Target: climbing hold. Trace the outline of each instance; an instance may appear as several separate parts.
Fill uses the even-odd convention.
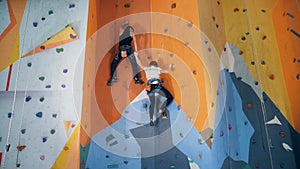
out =
[[[232,110],[231,106],[229,106],[229,112],[233,111]]]
[[[203,158],[203,155],[201,154],[200,153],[199,157],[202,161]]]
[[[191,22],[186,25],[190,28],[193,26],[193,23]]]
[[[245,39],[246,41],[246,36],[245,38],[244,36],[240,39],[244,41]]]
[[[119,168],[119,165],[117,164],[110,164],[112,165],[107,165],[107,168]]]
[[[255,62],[253,61],[252,60],[251,65],[255,65]]]
[[[17,163],[16,166],[18,168],[22,165],[19,163]]]
[[[31,96],[27,96],[25,99],[26,102],[28,102],[33,98]]]
[[[49,10],[48,13],[48,15],[52,15],[54,13],[53,10]]]
[[[6,144],[5,148],[7,152],[9,152],[11,144]]]
[[[239,8],[233,8],[235,9],[232,11],[237,12],[239,11]]]
[[[261,61],[261,64],[264,65],[267,63],[265,61]]]
[[[36,27],[38,26],[38,22],[33,22],[33,26]]]
[[[42,17],[41,20],[44,21],[45,19],[45,17]]]
[[[124,161],[124,164],[128,164],[128,161]]]
[[[283,148],[287,151],[290,152],[288,151],[293,151],[293,149],[286,143],[282,143]]]
[[[166,27],[164,30],[164,33],[167,33],[168,31],[168,29]]]
[[[171,7],[172,9],[176,8],[176,3],[172,3]]]
[[[41,81],[44,81],[46,79],[44,78],[46,77],[43,76],[39,77],[40,82]]]
[[[258,83],[259,82],[255,81],[255,85],[258,85]]]
[[[45,160],[45,156],[43,155],[41,155],[40,158],[40,160]]]
[[[228,125],[228,129],[231,130],[232,130],[232,126],[230,125]]]
[[[27,129],[21,129],[21,133],[24,134],[25,134],[26,130]]]
[[[39,101],[42,102],[46,99],[44,97],[40,97]]]
[[[26,145],[19,145],[21,146],[17,146],[17,150],[20,151],[24,150],[26,147]]]
[[[211,48],[208,48],[208,51],[211,52]]]
[[[43,44],[41,47],[40,45],[40,49],[45,50],[45,46]]]
[[[219,28],[219,26],[220,25],[216,24],[216,28]]]
[[[74,39],[78,36],[71,34],[70,34],[70,38],[73,39]]]
[[[300,79],[300,74],[297,74],[296,77],[297,81],[298,80]]]
[[[214,102],[212,102],[211,105],[211,107],[214,107]]]
[[[248,36],[250,33],[248,32],[244,33]]]
[[[147,103],[143,103],[143,108],[147,108],[148,107]]]
[[[45,88],[51,88],[51,85],[46,85]]]
[[[220,5],[220,1],[217,1],[217,4]]]
[[[11,118],[12,114],[10,111],[8,114],[8,118]]]
[[[63,69],[63,73],[67,73],[68,71],[68,69]]]
[[[69,4],[69,8],[74,8],[75,6],[75,4]]]
[[[52,114],[52,117],[55,118],[57,117],[57,114]]]
[[[215,16],[212,16],[212,20],[215,21]]]
[[[248,121],[246,121],[245,120],[244,125],[247,125],[248,123]]]
[[[26,66],[31,67],[32,65],[32,63],[30,62],[26,64],[28,65]]]
[[[220,137],[224,136],[224,132],[222,130],[220,133]]]
[[[256,27],[256,30],[259,31],[261,29],[258,27]]]
[[[237,80],[241,81],[242,79],[242,77],[237,77]]]
[[[177,107],[177,110],[181,110],[181,106],[179,104]]]
[[[262,38],[262,40],[265,40],[267,37],[265,34]]]
[[[183,134],[181,133],[179,133],[180,137],[183,138]]]
[[[55,132],[55,129],[51,129],[50,132],[52,134],[56,133]]]
[[[187,46],[189,45],[189,42],[185,42],[184,45]]]
[[[59,53],[63,52],[65,50],[62,48],[56,48],[56,52]]]
[[[109,155],[107,155],[104,157],[109,158]]]
[[[47,141],[47,137],[43,137],[42,140],[43,144],[44,143]]]
[[[64,150],[66,151],[70,149],[69,148],[68,146],[64,146]]]
[[[281,132],[279,133],[280,137],[284,138],[285,137],[285,133],[283,132]]]
[[[197,73],[197,71],[195,70],[193,70],[193,74],[196,75]]]
[[[247,108],[250,109],[252,108],[252,104],[247,104]]]
[[[127,4],[124,4],[125,9],[126,8],[130,8],[130,4],[129,3],[125,3]]]
[[[42,112],[38,112],[37,114],[36,112],[36,116],[39,118],[42,118],[43,114]]]
[[[271,74],[269,77],[269,79],[274,80],[274,74]]]
[[[242,54],[245,52],[241,51],[239,53],[240,55],[244,55]]]
[[[200,145],[203,144],[203,140],[202,139],[198,139],[198,142]]]
[[[64,84],[61,85],[62,88],[66,88],[66,85]]]
[[[300,34],[294,30],[292,28],[290,31],[299,38],[300,38]]]
[[[243,9],[243,12],[247,12],[247,9]]]
[[[264,9],[260,10],[264,13],[266,13],[266,10]]]
[[[225,53],[226,51],[226,47],[225,46],[223,50],[224,50]]]

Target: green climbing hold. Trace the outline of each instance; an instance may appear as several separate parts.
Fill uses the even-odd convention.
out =
[[[255,62],[253,61],[252,60],[251,65],[255,65]]]
[[[266,10],[264,9],[260,10],[264,13],[266,13]]]
[[[42,102],[46,99],[43,97],[42,97],[40,98],[40,102]]]
[[[28,65],[26,66],[31,67],[32,65],[32,63],[30,62],[26,64]]]
[[[25,134],[26,130],[27,129],[21,129],[21,133],[24,134]]]
[[[147,103],[144,103],[143,106],[143,108],[147,108]]]
[[[113,164],[111,165],[107,165],[107,168],[119,168],[119,165],[117,164]]]
[[[51,15],[53,14],[53,10],[49,10],[48,14]]]
[[[63,52],[65,50],[62,48],[57,48],[56,51],[58,53]]]
[[[248,121],[246,121],[245,120],[244,125],[247,125],[248,123]]]
[[[242,80],[242,77],[238,77],[237,80]]]
[[[170,168],[175,168],[175,165],[170,165]]]
[[[125,139],[128,139],[130,137],[127,135],[125,135]]]
[[[51,129],[50,132],[52,134],[56,133],[55,132],[55,129]]]
[[[190,163],[194,163],[194,161],[190,159],[189,162]]]
[[[248,165],[243,168],[244,169],[250,169],[252,168]]]
[[[46,77],[43,76],[39,77],[40,82],[41,81],[44,81],[46,79],[44,78]]]
[[[244,34],[248,35],[251,33],[247,32]]]
[[[128,3],[126,4],[124,4],[125,9],[126,8],[130,8],[130,4]]]

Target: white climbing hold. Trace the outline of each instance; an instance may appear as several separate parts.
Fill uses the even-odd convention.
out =
[[[276,115],[273,119],[265,123],[268,124],[275,124],[282,125],[282,124],[277,117]]]
[[[289,152],[294,150],[286,143],[282,143],[283,148],[287,151]]]

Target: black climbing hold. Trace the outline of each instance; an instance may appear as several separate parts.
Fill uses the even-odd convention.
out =
[[[220,25],[216,24],[216,28],[219,28],[219,26]]]
[[[255,81],[255,85],[258,85],[258,83],[259,82]]]
[[[26,102],[28,102],[33,98],[31,96],[27,96],[25,99]]]
[[[38,26],[38,23],[37,22],[33,22],[33,26],[36,27]]]
[[[39,102],[42,102],[46,99],[43,97],[42,96],[39,100],[41,101]]]
[[[43,114],[42,112],[38,112],[37,114],[36,112],[36,116],[39,118],[42,118]]]
[[[40,49],[45,50],[45,46],[43,44],[41,47],[40,45]]]
[[[32,63],[30,62],[26,64],[28,65],[26,66],[31,67],[32,65]]]
[[[6,151],[9,152],[11,145],[12,144],[6,144]]]
[[[45,17],[42,17],[41,20],[44,21],[45,19]]]
[[[246,40],[246,37],[243,36],[241,39],[242,40]]]
[[[8,118],[11,118],[12,114],[10,111],[8,114]]]
[[[69,8],[74,8],[75,6],[75,4],[69,4]]]
[[[252,60],[251,65],[255,65],[255,62],[253,61]]]
[[[21,133],[24,134],[25,134],[26,130],[27,129],[21,129]]]
[[[171,6],[172,9],[176,8],[176,3],[173,3]]]
[[[109,158],[109,155],[107,155],[104,157]]]
[[[266,10],[264,9],[260,10],[264,13],[266,13]]]
[[[124,161],[124,164],[128,164],[128,161]]]
[[[128,3],[126,4],[124,4],[125,9],[126,8],[130,8],[130,4]]]
[[[243,12],[247,12],[247,9],[243,9]]]

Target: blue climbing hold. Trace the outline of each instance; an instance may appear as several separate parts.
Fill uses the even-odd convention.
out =
[[[37,22],[33,22],[33,26],[36,27],[38,26],[38,23]]]
[[[38,112],[37,114],[36,112],[36,116],[39,118],[42,118],[43,114],[42,112]]]
[[[47,137],[43,137],[42,140],[44,144],[47,140]]]
[[[75,6],[75,4],[69,4],[69,8],[74,8]]]
[[[45,88],[51,88],[51,85],[46,85]]]
[[[261,61],[261,64],[264,65],[267,63],[265,61]]]
[[[66,88],[66,85],[64,84],[61,85],[62,88]]]
[[[70,34],[70,38],[73,39],[74,39],[78,36],[71,34]]]
[[[28,102],[33,98],[31,96],[27,96],[25,99],[26,102]]]
[[[57,117],[57,114],[52,114],[52,117],[55,118]]]

